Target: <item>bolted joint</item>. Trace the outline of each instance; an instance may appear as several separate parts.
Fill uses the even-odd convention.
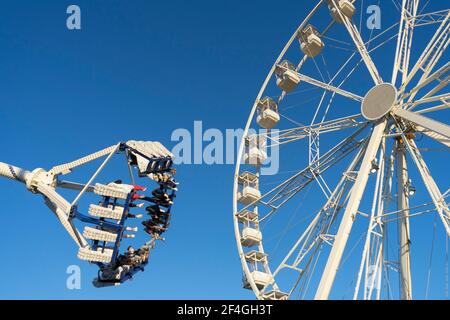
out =
[[[38,183],[42,183],[53,188],[57,187],[56,186],[56,176],[52,173],[45,170],[41,168],[36,168],[38,169],[33,170],[30,174],[26,179],[26,183],[27,189],[33,193],[38,193],[37,189]]]

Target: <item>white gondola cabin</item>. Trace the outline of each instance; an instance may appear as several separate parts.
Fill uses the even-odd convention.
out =
[[[302,29],[299,34],[299,38],[301,50],[307,57],[313,58],[319,55],[322,51],[325,45],[322,40],[318,31],[311,24]]]
[[[259,101],[258,106],[258,110],[257,123],[262,127],[266,129],[271,129],[275,127],[278,123],[280,121],[280,117],[278,109],[278,105],[275,100],[269,97],[265,97]]]
[[[245,205],[249,205],[256,202],[260,200],[261,196],[259,189],[259,179],[256,175],[249,172],[245,172],[239,176],[238,183],[239,187],[238,194],[238,201]]]
[[[297,72],[296,72],[294,64],[286,60],[285,60],[278,65],[275,71],[277,78],[277,86],[287,93],[291,92],[297,87],[300,82],[300,78]]]
[[[253,211],[248,210],[244,210],[238,214],[238,219],[240,224],[241,244],[244,248],[245,247],[251,248],[249,247],[257,246],[261,243],[262,239],[262,234],[259,229],[258,215]]]
[[[334,1],[336,5],[337,6],[333,5],[333,0],[328,0],[328,6],[332,16],[335,21],[339,23],[343,23],[343,21],[338,11],[339,10],[343,16],[347,17],[348,19],[352,19],[356,11],[356,10],[355,6],[350,2],[352,1],[344,0],[338,0]]]
[[[260,270],[264,265],[267,261],[268,255],[265,253],[257,251],[251,251],[247,253],[246,252],[245,257],[246,261],[251,265],[251,270]]]
[[[245,139],[245,144],[244,163],[258,167],[262,165],[268,158],[266,150],[266,137],[261,135],[253,135]]]
[[[251,274],[252,277],[258,289],[261,290],[265,287],[269,285],[273,282],[273,277],[269,274],[264,272],[258,271],[253,271]]]
[[[273,282],[273,276],[265,271],[265,267],[268,263],[266,254],[261,252],[255,251],[251,251],[244,256],[248,264],[249,270],[250,270],[250,274],[258,289],[260,290],[272,284]],[[244,279],[244,288],[251,289],[250,285],[247,279]]]
[[[259,218],[258,214],[254,211],[246,210],[242,210],[244,211],[239,212],[236,214],[238,221],[244,225],[246,225],[252,223],[257,223]]]
[[[256,246],[260,244],[262,240],[262,233],[258,229],[249,227],[246,227],[242,230],[241,241],[242,246],[250,248],[251,247]]]

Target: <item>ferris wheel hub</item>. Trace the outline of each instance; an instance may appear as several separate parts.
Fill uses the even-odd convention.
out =
[[[393,108],[397,100],[397,90],[392,84],[388,83],[383,83],[378,85],[377,85],[370,90],[364,98],[361,107],[361,111],[363,115],[366,119],[370,121],[374,121],[380,119],[389,113]]]

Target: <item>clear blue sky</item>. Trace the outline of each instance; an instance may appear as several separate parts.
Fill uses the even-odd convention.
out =
[[[303,2],[281,1],[124,1],[27,1],[1,1],[0,8],[0,134],[2,149],[0,160],[30,169],[38,167],[48,168],[121,141],[132,139],[145,140],[158,140],[169,146],[171,133],[178,128],[192,129],[194,120],[202,120],[205,128],[240,128],[244,126],[252,103],[272,63],[311,6]],[[185,165],[179,167],[180,192],[176,202],[172,227],[167,235],[167,242],[159,246],[152,256],[146,272],[137,276],[135,280],[119,288],[94,289],[90,283],[96,272],[96,267],[77,260],[75,247],[50,211],[44,206],[41,197],[28,193],[22,185],[0,180],[1,217],[3,226],[0,247],[2,256],[0,298],[77,299],[252,299],[254,294],[241,288],[242,272],[236,249],[232,220],[232,200],[233,166],[203,166]],[[71,4],[80,5],[82,12],[82,31],[69,31],[66,27],[66,7]],[[82,290],[66,290],[66,267],[75,263],[82,267]],[[392,7],[386,14],[392,18],[397,12]],[[425,267],[419,280],[424,279]]]

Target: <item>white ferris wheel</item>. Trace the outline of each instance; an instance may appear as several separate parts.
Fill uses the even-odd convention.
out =
[[[292,36],[273,65],[250,112],[240,149],[234,178],[233,213],[236,240],[243,271],[243,286],[253,291],[258,299],[409,299],[429,297],[431,287],[448,297],[448,239],[450,228],[448,153],[450,145],[450,118],[448,85],[450,69],[446,49],[449,43],[450,15],[446,1],[380,0],[379,6],[383,15],[382,30],[369,30],[365,23],[367,1],[323,0],[318,2]],[[264,166],[279,153],[279,169],[275,175],[263,174]]]

